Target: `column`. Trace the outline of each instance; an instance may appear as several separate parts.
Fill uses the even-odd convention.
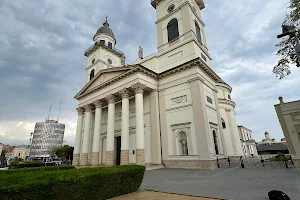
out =
[[[110,95],[107,97],[106,98],[108,102],[108,115],[107,128],[107,132],[106,151],[106,164],[107,166],[111,166],[114,165],[114,159],[115,155],[114,148],[114,132],[115,114],[115,99],[113,95]]]
[[[86,166],[88,165],[88,161],[89,143],[90,128],[91,122],[91,113],[93,109],[93,107],[92,105],[88,105],[84,107],[85,111],[86,111],[85,116],[84,132],[83,139],[83,144],[81,157],[81,161],[80,165],[82,166]]]
[[[135,92],[135,105],[136,117],[135,115],[136,121],[136,164],[140,165],[144,165],[145,161],[144,151],[145,147],[144,137],[144,120],[143,101],[143,93],[145,86],[140,83],[137,83],[131,87],[134,88]]]
[[[227,116],[229,127],[231,138],[233,149],[235,156],[238,152],[237,151],[236,139],[235,141],[234,131],[232,126],[232,122],[230,114],[231,110],[232,109],[225,109]]]
[[[95,115],[94,132],[93,140],[92,155],[92,166],[98,166],[99,164],[100,143],[101,123],[102,107],[102,102],[99,100],[97,100],[94,104],[96,108],[95,111]]]
[[[81,147],[81,142],[82,130],[83,116],[84,112],[84,108],[80,107],[78,108],[77,109],[78,115],[77,126],[75,142],[74,151],[73,160],[72,165],[75,166],[79,166],[80,151]]]
[[[219,135],[221,136],[222,150],[222,154],[223,152],[224,156],[227,156],[227,152],[224,135],[223,130],[223,128],[221,118],[219,107],[219,105],[217,93],[219,91],[215,90],[214,91],[214,96],[216,104],[217,114],[218,121]]]
[[[127,164],[129,164],[129,92],[126,88],[118,92],[122,95],[122,116],[121,141],[121,163],[122,165]]]

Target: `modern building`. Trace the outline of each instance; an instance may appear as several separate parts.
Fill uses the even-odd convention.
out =
[[[243,148],[243,152],[246,157],[254,157],[258,155],[258,152],[257,152],[255,140],[252,139],[252,131],[249,129],[243,126],[238,126],[239,133],[242,147]]]
[[[144,56],[141,46],[138,52],[138,59],[129,65],[125,65],[125,54],[115,48],[117,40],[107,21],[98,30],[93,38],[94,45],[89,48],[84,54],[87,58],[87,64],[85,70],[85,85],[74,97],[79,101],[78,116],[73,165],[77,166],[98,165],[113,165],[133,163],[144,165],[164,165],[168,167],[184,167],[213,168],[217,167],[216,159],[228,156],[242,156],[243,152],[235,117],[235,104],[231,97],[232,88],[213,70],[207,44],[201,12],[205,7],[203,0],[152,0],[151,3],[157,14],[157,52],[149,56]]]
[[[57,122],[58,121],[52,120],[47,120],[44,122],[36,122],[34,132],[32,138],[32,142],[30,146],[30,151],[29,155],[31,159],[48,159],[50,155],[49,156],[49,152],[53,147],[58,146],[62,146],[63,142],[65,127],[65,125]]]
[[[279,97],[280,104],[275,105],[275,109],[286,140],[288,147],[289,152],[294,162],[295,167],[300,168],[300,100],[291,102],[284,102],[282,97]]]

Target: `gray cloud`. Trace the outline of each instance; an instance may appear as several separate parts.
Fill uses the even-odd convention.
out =
[[[125,52],[128,64],[137,58],[137,50],[139,45],[143,46],[145,55],[155,53],[157,44],[156,37],[156,13],[149,1],[133,0],[129,1],[121,0],[89,0],[85,1],[75,0],[16,1],[2,0],[0,4],[0,86],[0,106],[0,142],[5,141],[16,144],[27,142],[28,132],[33,131],[33,126],[36,121],[43,121],[48,114],[49,104],[53,102],[52,118],[56,118],[60,100],[64,101],[60,121],[66,124],[66,138],[70,144],[74,143],[77,115],[75,111],[77,104],[73,97],[84,84],[84,71],[86,59],[83,54],[86,49],[93,44],[92,38],[107,16],[117,39],[117,48]],[[254,136],[260,140],[264,130],[269,130],[274,137],[281,138],[282,134],[273,106],[277,101],[278,95],[283,95],[286,99],[295,100],[300,97],[295,95],[299,73],[294,70],[292,75],[285,80],[279,82],[271,73],[272,67],[278,58],[274,54],[276,50],[275,44],[277,43],[276,34],[280,32],[280,25],[285,16],[288,0],[269,0],[265,1],[255,0],[216,0],[214,1],[205,1],[207,7],[202,13],[203,19],[206,24],[206,32],[208,44],[213,60],[213,67],[234,89],[233,97],[237,104],[237,118],[238,122],[254,130]],[[20,122],[24,124],[16,129],[11,127],[17,126]]]

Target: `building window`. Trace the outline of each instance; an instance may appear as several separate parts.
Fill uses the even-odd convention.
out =
[[[222,124],[223,129],[226,129],[226,124],[223,118],[221,118]]]
[[[21,155],[19,152],[18,156],[20,157]]]
[[[94,77],[95,71],[93,68],[90,73],[90,80]]]
[[[178,135],[179,151],[179,155],[183,155],[184,156],[188,155],[188,150],[187,135],[185,132],[181,131]]]
[[[108,42],[108,46],[111,50],[112,48],[112,43],[110,42]]]
[[[95,57],[92,61],[92,64],[96,63],[95,62]]]
[[[110,65],[112,64],[112,60],[110,59],[107,60]]]
[[[100,44],[106,45],[105,44],[105,40],[100,40]]]
[[[231,96],[229,95],[228,94],[228,99],[231,100]]]
[[[201,39],[201,30],[196,20],[195,22],[196,36],[198,40],[198,41],[202,42]]]
[[[213,102],[212,97],[211,99],[208,95],[207,97],[207,101],[212,104],[213,104]]]
[[[177,19],[173,18],[175,19],[173,19],[169,22],[167,26],[168,38],[168,42],[170,42],[177,38],[178,37],[179,37],[178,23]]]
[[[206,61],[207,60],[205,56],[201,53],[201,55],[202,59]]]
[[[213,132],[213,139],[214,143],[215,153],[217,156],[219,153],[218,144],[218,140],[217,135],[214,129]]]

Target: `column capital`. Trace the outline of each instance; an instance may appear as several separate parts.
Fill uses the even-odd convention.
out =
[[[100,100],[96,100],[96,101],[92,103],[94,104],[96,108],[102,108],[103,104],[104,103]]]
[[[105,97],[105,99],[109,102],[107,103],[111,104],[115,103],[115,96],[112,94]]]
[[[86,105],[85,104],[84,108],[86,112],[92,112],[93,108],[94,107],[90,104]]]
[[[129,98],[129,90],[126,88],[124,88],[118,92],[121,94],[122,98],[122,99]]]
[[[78,113],[78,115],[83,115],[84,113],[84,108],[82,107],[78,107],[80,108],[76,108],[76,109]]]
[[[147,87],[145,85],[140,83],[140,82],[136,83],[135,84],[131,86],[134,90],[136,94],[141,93],[143,93],[145,88]]]
[[[227,112],[231,112],[233,110],[231,109],[226,108],[225,111]]]

